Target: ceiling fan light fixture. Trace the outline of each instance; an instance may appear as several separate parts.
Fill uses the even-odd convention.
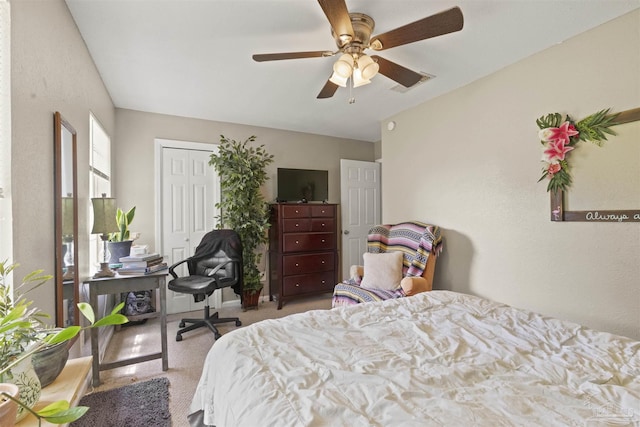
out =
[[[334,64],[333,69],[335,74],[346,79],[350,76],[353,70],[354,62],[354,57],[350,54],[343,54]]]
[[[338,74],[334,71],[329,80],[331,82],[337,85],[342,87],[346,87],[347,79],[348,81],[348,75],[347,77],[343,77]]]
[[[370,79],[365,79],[360,69],[356,68],[353,72],[353,88],[355,88],[371,83]]]
[[[357,62],[358,68],[362,74],[362,76],[365,80],[369,80],[375,76],[379,72],[379,67],[378,63],[373,60],[369,55],[363,54],[358,58]]]

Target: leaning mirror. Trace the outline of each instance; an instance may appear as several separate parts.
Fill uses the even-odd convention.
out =
[[[78,324],[79,315],[77,305],[79,298],[79,285],[78,272],[76,268],[78,257],[77,243],[78,227],[77,171],[77,137],[75,129],[63,118],[59,112],[54,113],[54,153],[55,165],[54,169],[55,243],[55,280],[56,326],[61,327]]]

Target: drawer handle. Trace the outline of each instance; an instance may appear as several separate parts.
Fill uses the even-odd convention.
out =
[[[299,267],[299,264],[297,263],[294,265],[297,267]]]
[[[322,280],[321,283],[324,284],[327,282],[324,280]]]
[[[323,260],[320,262],[323,264],[325,264],[325,261]]]
[[[299,227],[299,224],[297,223],[296,222],[295,227]]]
[[[295,243],[298,244],[299,244],[299,241],[296,240]]]
[[[324,243],[325,243],[325,239],[322,239],[321,242]]]
[[[294,285],[297,287],[301,286],[297,283]]]
[[[323,227],[325,227],[325,224],[323,223],[320,225]]]
[[[299,213],[299,211],[297,210],[294,212]]]

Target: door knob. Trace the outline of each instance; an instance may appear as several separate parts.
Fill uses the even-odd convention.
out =
[[[347,235],[350,233],[349,230],[344,230],[344,234]]]

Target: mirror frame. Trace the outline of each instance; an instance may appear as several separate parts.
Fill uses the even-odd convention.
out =
[[[56,311],[55,318],[57,327],[63,327],[79,324],[79,311],[77,304],[80,300],[78,269],[78,202],[77,179],[77,131],[62,116],[59,112],[54,112],[54,203],[55,211],[54,215],[55,233],[55,303]],[[72,211],[72,223],[73,263],[73,278],[65,278],[64,249],[65,241],[63,237],[63,198],[68,196],[69,191],[64,192],[63,185],[63,173],[71,177]],[[73,294],[73,318],[70,322],[65,321],[65,295],[69,296],[69,291],[65,292],[65,286],[71,286]],[[65,151],[67,146],[63,132],[68,132],[71,136],[71,154]],[[70,160],[71,171],[64,171],[63,167],[70,166],[63,159]]]
[[[599,209],[576,211],[564,210],[566,192],[559,190],[550,192],[550,218],[552,222],[640,222],[640,209],[624,210],[607,210]],[[616,120],[616,125],[640,121],[640,108],[635,108],[618,113]]]

